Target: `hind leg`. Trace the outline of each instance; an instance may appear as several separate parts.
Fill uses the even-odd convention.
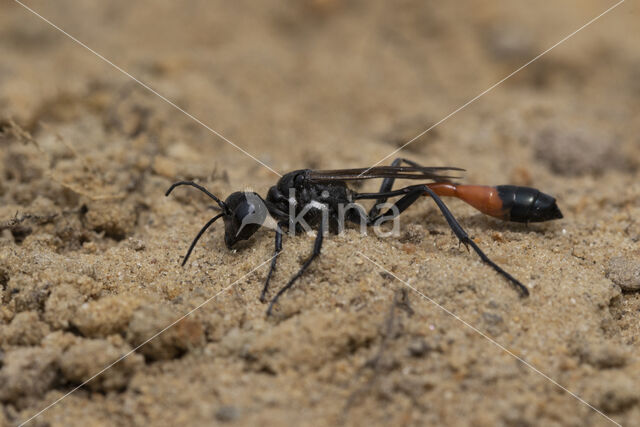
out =
[[[404,194],[404,196],[399,200],[385,213],[376,217],[369,218],[370,224],[374,225],[380,218],[390,219],[400,214],[422,196],[429,195],[437,205],[447,222],[453,232],[462,244],[466,246],[471,246],[484,263],[488,265],[510,282],[515,286],[522,296],[528,296],[529,292],[526,286],[512,276],[489,258],[468,235],[438,195],[428,185],[414,185],[387,193],[389,195],[399,195]]]

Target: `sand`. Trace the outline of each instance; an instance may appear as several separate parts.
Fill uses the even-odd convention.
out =
[[[307,0],[299,2],[28,2],[36,11],[194,116],[188,117],[14,2],[3,5],[0,26],[0,425],[19,425],[138,346],[145,345],[33,419],[31,425],[440,425],[587,425],[640,425],[640,295],[640,96],[639,7],[626,2],[410,144],[399,155],[427,165],[465,167],[465,183],[532,185],[556,197],[565,219],[526,226],[488,218],[455,199],[447,204],[486,254],[531,288],[531,296],[523,300],[506,281],[458,244],[432,202],[425,199],[402,215],[400,236],[383,238],[353,229],[326,239],[319,259],[267,318],[259,296],[273,249],[273,231],[264,229],[234,251],[226,250],[220,223],[205,235],[184,268],[179,265],[193,236],[214,213],[210,201],[194,190],[180,189],[167,199],[163,192],[176,180],[193,178],[221,197],[248,187],[264,195],[279,177],[193,120],[201,121],[279,173],[299,168],[340,168],[372,165],[612,5],[602,1],[460,3],[406,0],[398,3],[330,0]],[[313,235],[286,236],[270,296],[292,276],[311,251]],[[373,192],[380,183],[370,181],[358,188]]]

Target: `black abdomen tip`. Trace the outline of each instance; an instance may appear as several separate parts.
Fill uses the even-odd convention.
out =
[[[498,194],[503,203],[503,207],[508,213],[508,220],[516,222],[540,222],[562,218],[563,216],[556,203],[555,198],[534,188],[506,185],[497,187]]]

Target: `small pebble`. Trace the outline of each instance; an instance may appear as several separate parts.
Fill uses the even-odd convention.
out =
[[[485,322],[490,325],[495,325],[503,323],[503,319],[500,315],[493,313],[488,312],[484,312],[483,311],[482,316]]]
[[[136,251],[141,251],[145,249],[145,243],[141,240],[130,237],[128,240],[129,246],[132,249]]]
[[[640,260],[631,258],[624,256],[618,256],[610,259],[606,271],[606,276],[619,286],[624,291],[631,291],[640,290]]]
[[[222,422],[230,422],[235,420],[239,417],[239,412],[237,408],[233,406],[222,406],[216,411],[215,416],[216,420]]]
[[[429,344],[422,340],[418,340],[411,343],[408,348],[409,354],[414,357],[421,357],[429,353],[432,349]]]

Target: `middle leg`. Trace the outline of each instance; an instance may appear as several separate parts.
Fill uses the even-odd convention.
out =
[[[380,212],[378,205],[386,202],[389,196],[381,196],[376,200],[369,213],[369,217],[376,217]],[[385,193],[390,192],[392,188],[396,178],[384,178],[380,188],[379,193]],[[403,163],[407,164],[414,167],[423,167],[417,163],[404,158],[396,158],[391,164],[391,166],[399,166]]]

